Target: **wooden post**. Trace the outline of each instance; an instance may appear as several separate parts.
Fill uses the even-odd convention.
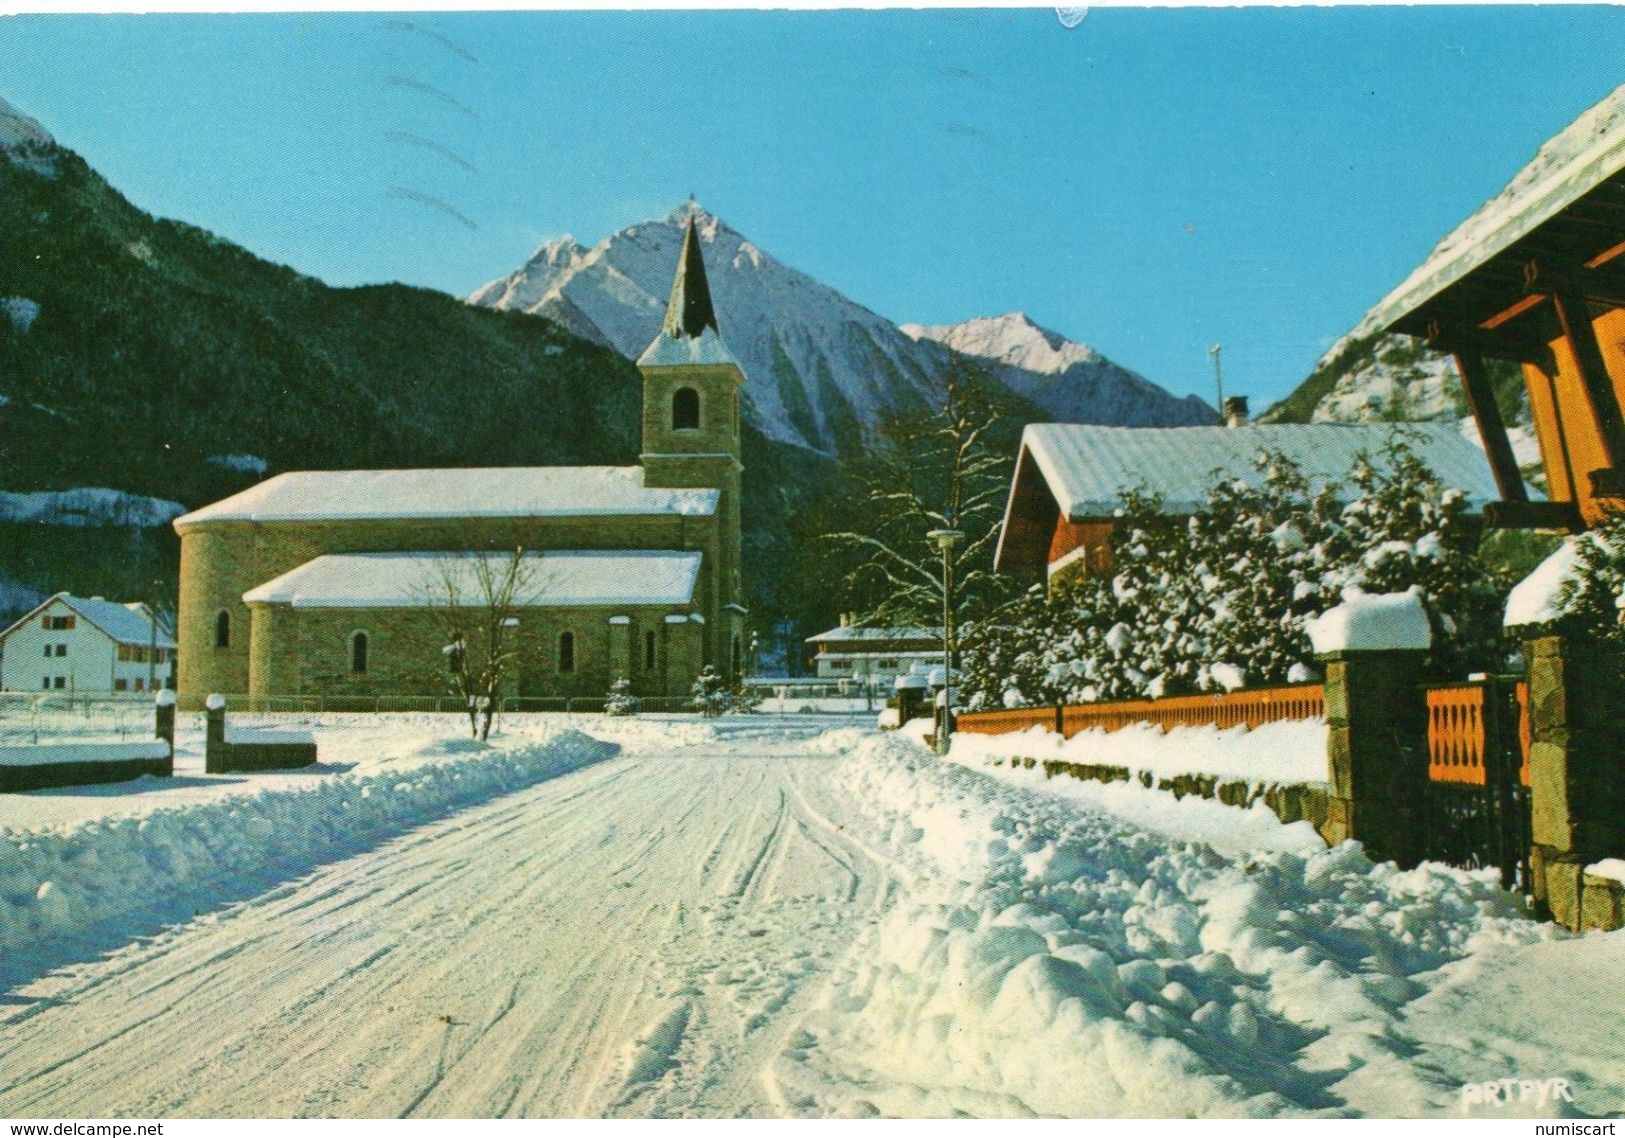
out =
[[[1527,494],[1485,366],[1482,354],[1475,349],[1457,348],[1453,354],[1472,412],[1479,427],[1501,499],[1505,501],[1527,502]]]
[[[159,690],[155,700],[155,737],[165,740],[169,745],[173,756],[175,736],[176,698],[174,691],[167,689]]]
[[[1569,342],[1579,369],[1582,386],[1596,420],[1609,469],[1619,468],[1625,461],[1625,419],[1606,367],[1585,300],[1567,291],[1553,293],[1554,307],[1564,334]]]

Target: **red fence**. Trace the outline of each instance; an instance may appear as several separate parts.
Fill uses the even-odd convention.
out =
[[[961,713],[956,719],[958,731],[982,734],[1002,734],[1040,725],[1070,738],[1084,730],[1097,728],[1112,732],[1134,724],[1154,724],[1165,730],[1178,726],[1257,727],[1267,722],[1302,720],[1324,716],[1324,690],[1319,683],[1209,695],[1184,696],[1161,699]]]
[[[1486,783],[1485,755],[1488,742],[1485,713],[1486,684],[1475,682],[1429,688],[1427,692],[1429,775],[1430,781],[1463,783],[1482,786]],[[1520,783],[1529,786],[1530,735],[1527,682],[1515,685],[1518,714],[1517,734],[1521,760]]]

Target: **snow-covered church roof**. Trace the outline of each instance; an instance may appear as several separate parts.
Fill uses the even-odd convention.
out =
[[[275,476],[240,493],[186,514],[175,521],[176,528],[213,521],[285,521],[486,518],[617,515],[713,515],[721,492],[715,489],[646,488],[642,467],[591,466],[294,472]]]
[[[452,552],[338,553],[320,556],[243,594],[245,603],[279,604],[299,608],[426,607],[455,593],[459,607],[481,607],[487,602],[481,583],[482,563],[500,581],[509,569],[510,555]],[[523,556],[515,602],[518,607],[669,605],[686,605],[692,601],[702,555],[696,551],[621,550],[548,552]]]
[[[1499,498],[1485,452],[1465,438],[1455,423],[1359,424],[1252,424],[1240,427],[1129,428],[1074,424],[1033,424],[1024,429],[1022,453],[1035,461],[1064,516],[1073,521],[1114,516],[1124,493],[1139,487],[1161,496],[1169,513],[1188,513],[1200,508],[1212,486],[1221,478],[1263,482],[1254,460],[1265,451],[1280,452],[1297,463],[1314,486],[1346,482],[1357,454],[1365,452],[1373,456],[1401,430],[1404,439],[1446,487],[1463,490],[1475,509]]]

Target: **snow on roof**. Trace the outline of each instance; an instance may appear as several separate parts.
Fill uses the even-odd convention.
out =
[[[864,641],[924,640],[941,641],[942,627],[872,627],[840,626],[807,638],[806,643]]]
[[[692,516],[715,514],[719,490],[645,488],[642,467],[590,466],[295,472],[275,476],[242,492],[182,516],[175,523],[177,527],[212,521],[278,521],[424,518],[474,518],[674,514]]]
[[[1032,424],[1024,430],[1022,449],[1034,458],[1064,516],[1072,520],[1112,517],[1126,492],[1140,487],[1160,495],[1167,513],[1191,513],[1203,506],[1208,492],[1218,479],[1239,479],[1257,485],[1263,481],[1253,462],[1264,451],[1279,451],[1299,463],[1313,486],[1346,482],[1355,457],[1362,450],[1381,463],[1377,453],[1398,431],[1446,487],[1462,489],[1475,509],[1500,498],[1484,451],[1464,438],[1454,423],[1360,424],[1251,424],[1237,428],[1213,426],[1142,428],[1070,424]]]
[[[715,329],[707,327],[697,336],[675,336],[664,330],[651,342],[636,362],[640,366],[678,366],[702,364],[739,366],[737,360]]]
[[[1431,646],[1431,629],[1419,595],[1415,592],[1390,594],[1361,594],[1353,596],[1305,623],[1315,654],[1322,655],[1344,651],[1425,651]]]
[[[1541,146],[1532,161],[1515,175],[1508,185],[1442,240],[1422,264],[1374,308],[1366,323],[1385,329],[1529,233],[1625,167],[1625,86],[1621,86]]]
[[[427,607],[430,597],[445,597],[449,577],[463,607],[477,607],[487,603],[478,579],[481,554],[449,552],[331,554],[320,556],[243,594],[246,603],[282,604],[297,608]],[[515,604],[524,607],[687,604],[692,599],[702,554],[693,551],[635,550],[554,552],[524,555],[523,585],[518,591]],[[498,577],[506,572],[509,554],[485,554]]]
[[[174,640],[166,633],[160,622],[154,638],[153,623],[145,613],[119,603],[107,601],[101,598],[80,598],[64,592],[58,592],[35,613],[58,600],[118,643],[171,649],[176,647]]]
[[[1581,542],[1591,540],[1590,534],[1567,537],[1562,544],[1511,590],[1506,606],[1503,624],[1508,629],[1552,623],[1563,617],[1565,612],[1559,601],[1565,583],[1578,567]]]

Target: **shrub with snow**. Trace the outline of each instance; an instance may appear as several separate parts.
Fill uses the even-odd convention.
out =
[[[612,683],[605,702],[605,714],[615,716],[631,716],[637,713],[640,701],[632,694],[630,681],[623,676],[618,676]]]
[[[964,633],[967,704],[972,707],[1011,706],[1013,694],[1028,704],[1087,702],[1230,690],[1311,679],[1316,673],[1306,623],[1351,595],[1419,592],[1433,630],[1432,668],[1441,675],[1498,669],[1505,655],[1498,618],[1505,583],[1477,557],[1477,529],[1469,519],[1466,495],[1443,486],[1398,435],[1376,456],[1362,456],[1349,475],[1349,488],[1311,486],[1298,466],[1280,453],[1259,455],[1260,484],[1228,479],[1211,488],[1203,508],[1190,517],[1168,517],[1153,496],[1127,494],[1113,536],[1111,574],[1077,578],[1028,592],[993,619]]]

